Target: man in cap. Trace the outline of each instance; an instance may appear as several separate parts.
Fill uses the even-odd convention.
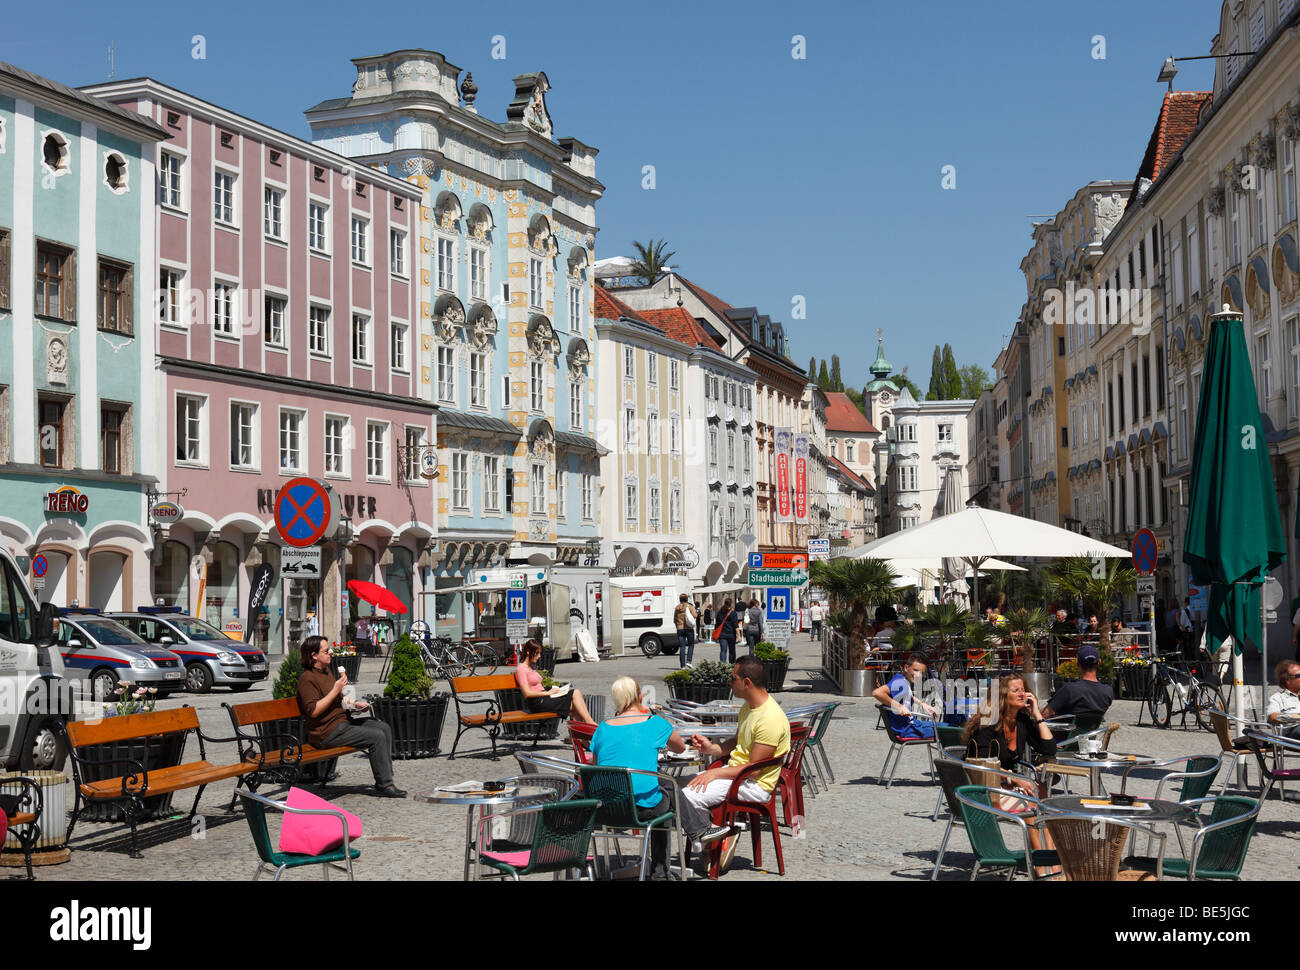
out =
[[[1081,674],[1081,680],[1065,683],[1051,698],[1043,712],[1045,718],[1064,715],[1074,715],[1076,719],[1076,729],[1082,732],[1096,729],[1100,724],[1113,699],[1112,685],[1099,683],[1098,676],[1099,654],[1095,645],[1085,643],[1079,647],[1076,658]]]

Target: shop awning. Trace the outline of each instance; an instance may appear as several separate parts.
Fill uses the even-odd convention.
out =
[[[710,586],[694,587],[693,592],[697,594],[709,594],[733,592],[748,588],[746,584],[734,582],[725,582]]]
[[[431,591],[438,594],[457,592],[474,591],[493,591],[511,588],[509,579],[494,579],[487,582],[435,589]],[[548,580],[532,577],[527,577],[526,582],[529,587],[540,585]]]

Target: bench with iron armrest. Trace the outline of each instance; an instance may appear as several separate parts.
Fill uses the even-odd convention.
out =
[[[233,705],[224,703],[237,737],[241,762],[249,766],[244,783],[253,792],[263,783],[271,781],[288,786],[299,781],[302,766],[332,760],[359,750],[350,746],[316,747],[295,734],[256,731],[257,727],[280,721],[301,719],[301,711],[295,697]],[[249,733],[246,728],[253,728],[255,733]]]
[[[43,811],[43,790],[37,781],[25,776],[14,776],[0,780],[0,811],[6,816],[8,832],[18,840],[23,851],[28,880],[33,880],[32,857],[33,849],[41,837],[39,821]],[[21,788],[17,793],[3,789]],[[22,827],[23,831],[17,831],[18,827]]]
[[[559,715],[552,712],[503,711],[494,692],[517,689],[517,682],[512,674],[497,675],[452,678],[450,682],[457,715],[457,735],[448,759],[454,759],[459,740],[464,733],[474,729],[484,730],[491,740],[493,761],[497,759],[496,742],[503,724],[520,724],[533,723],[537,725],[532,738],[534,747],[540,737],[542,727],[552,721],[558,721]],[[486,705],[483,713],[467,713],[465,709],[474,705]],[[490,694],[485,697],[467,697],[474,694]]]
[[[192,820],[204,790],[211,783],[241,776],[250,770],[248,763],[215,766],[207,760],[205,742],[221,743],[236,742],[236,738],[208,737],[201,732],[196,709],[186,706],[179,709],[117,716],[94,721],[71,721],[66,727],[75,791],[75,802],[67,832],[69,842],[83,804],[120,801],[131,829],[131,856],[139,859],[137,821],[144,812],[145,798],[198,788],[190,814]],[[173,734],[187,735],[191,730],[199,738],[199,760],[151,770],[132,758],[102,759],[87,757],[85,749],[99,745],[133,741]],[[123,774],[96,781],[84,781],[83,769],[105,765],[123,769]]]

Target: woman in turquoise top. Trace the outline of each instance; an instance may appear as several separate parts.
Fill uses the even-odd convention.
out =
[[[598,726],[591,741],[591,748],[596,764],[619,767],[654,773],[658,772],[658,752],[665,746],[675,754],[686,750],[686,743],[668,721],[658,715],[650,715],[644,706],[639,685],[632,677],[623,676],[614,682],[610,690],[618,713]],[[647,821],[671,811],[673,804],[672,796],[653,775],[633,774],[631,778],[638,818]],[[652,878],[667,878],[668,831],[657,826],[651,837]]]

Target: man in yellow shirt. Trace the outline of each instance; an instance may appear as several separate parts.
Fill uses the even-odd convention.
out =
[[[692,735],[691,744],[707,759],[726,759],[727,765],[698,773],[683,789],[680,804],[683,831],[694,845],[730,835],[729,827],[711,827],[711,809],[723,803],[734,780],[749,764],[775,758],[783,758],[790,748],[790,726],[784,711],[767,692],[763,663],[751,655],[743,657],[734,665],[731,681],[732,693],[744,702],[739,715],[736,735],[719,745],[699,735]],[[780,763],[744,779],[738,792],[741,799],[761,803],[768,800],[779,779]]]

